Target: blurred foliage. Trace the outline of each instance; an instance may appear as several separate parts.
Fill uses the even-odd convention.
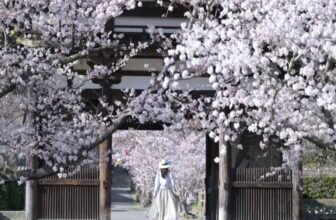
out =
[[[324,177],[304,177],[303,182],[303,192],[304,198],[315,199],[336,199],[336,177],[322,176]]]
[[[310,167],[311,166],[317,167],[335,165],[336,163],[336,151],[327,149],[315,149],[311,151],[309,151],[304,153],[303,161],[303,165],[306,166]]]
[[[24,207],[25,189],[24,185],[19,185],[15,182],[11,182],[4,184],[0,185],[0,210],[24,210]]]

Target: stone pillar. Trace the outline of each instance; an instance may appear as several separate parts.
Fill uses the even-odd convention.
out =
[[[302,147],[298,145],[294,147],[293,155],[292,174],[293,189],[292,193],[293,215],[293,220],[303,220],[303,190],[302,169],[302,160],[303,156]]]
[[[36,220],[38,217],[38,180],[31,180],[26,182],[25,193],[25,220]],[[38,167],[38,158],[34,156],[30,157],[27,157],[27,167],[30,169],[37,169]]]

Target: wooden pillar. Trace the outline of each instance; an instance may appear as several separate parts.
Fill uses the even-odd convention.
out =
[[[25,186],[25,220],[34,220],[38,219],[38,209],[39,211],[38,202],[38,180],[29,180],[31,181],[26,181]],[[28,154],[26,157],[26,167],[30,170],[37,170],[39,166],[39,159],[37,156]],[[25,121],[23,123],[28,124],[32,123],[32,125],[36,125],[33,112],[29,112]],[[37,92],[33,89],[29,89],[27,94],[27,98],[33,98],[32,94]]]
[[[217,206],[218,208],[218,163],[214,163],[214,158],[218,157],[219,152],[218,147],[218,143],[215,144],[213,139],[211,138],[207,135],[206,138],[206,180],[205,178],[206,186],[206,220],[212,220],[217,219],[218,213]]]
[[[111,220],[111,210],[112,176],[112,170],[111,157],[110,153],[112,141],[112,136],[111,136],[99,145],[99,182],[100,180],[99,189],[100,193],[99,194],[99,212],[100,220]],[[106,98],[109,103],[111,99],[111,92],[110,88],[112,83],[110,80],[104,80],[100,82],[102,89],[102,95]],[[106,109],[103,109],[102,115],[104,116],[108,114]],[[106,128],[102,128],[103,132]]]
[[[293,220],[303,220],[303,190],[302,169],[302,160],[303,154],[301,146],[296,146],[293,153],[293,157],[294,157],[293,161],[292,170],[292,175],[293,189],[292,194]]]
[[[231,168],[231,151],[229,143],[224,140],[224,133],[220,133],[219,150],[219,159],[220,157],[219,165],[219,177],[218,184],[219,188],[218,197],[218,220],[231,220],[230,204],[231,182],[230,174]]]
[[[211,208],[210,204],[211,198],[211,186],[210,182],[211,176],[211,168],[213,164],[213,159],[211,155],[211,147],[212,147],[211,143],[212,143],[210,138],[207,134],[206,136],[206,167],[205,186],[205,212],[206,220],[209,220],[211,215],[210,208]]]
[[[99,189],[100,190],[99,197],[99,207],[100,220],[110,220],[111,218],[111,192],[112,194],[111,187],[111,158],[108,154],[109,149],[110,150],[112,138],[109,138],[99,145],[99,182],[100,180]]]
[[[36,180],[31,180],[26,182],[25,193],[25,220],[36,220],[38,217],[38,181]],[[27,158],[27,167],[34,170],[38,168],[38,158],[34,156]]]

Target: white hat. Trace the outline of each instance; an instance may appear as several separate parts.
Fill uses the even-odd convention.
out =
[[[171,166],[171,162],[167,161],[169,160],[163,159],[165,160],[161,160],[159,164],[159,168],[162,169],[170,168]]]

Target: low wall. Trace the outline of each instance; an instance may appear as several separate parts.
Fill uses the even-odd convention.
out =
[[[328,176],[335,177],[336,175],[336,168],[334,167],[303,167],[303,176],[309,176],[313,177]]]
[[[0,220],[24,220],[24,218],[25,212],[23,211],[0,211]]]

